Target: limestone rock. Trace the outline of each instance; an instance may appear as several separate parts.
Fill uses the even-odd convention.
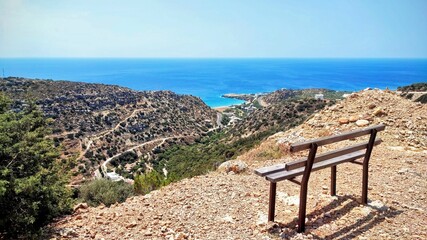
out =
[[[73,209],[75,211],[79,210],[80,209],[87,209],[88,208],[88,204],[86,203],[80,203],[76,205]]]
[[[355,122],[360,119],[356,116],[352,116],[349,118],[349,122]]]
[[[360,120],[358,120],[356,121],[356,125],[360,127],[369,125],[369,121],[364,119]]]
[[[240,173],[246,170],[248,166],[247,165],[246,163],[240,160],[231,160],[221,164],[218,168],[218,171],[223,172],[227,172],[225,173],[231,172],[236,173]]]
[[[378,107],[380,108],[376,108],[373,113],[374,116],[381,116],[386,115],[382,108]]]
[[[348,124],[349,123],[349,119],[347,118],[341,118],[338,120],[340,124]]]

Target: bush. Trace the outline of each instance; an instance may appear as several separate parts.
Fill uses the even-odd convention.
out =
[[[35,105],[31,103],[27,108],[18,113],[11,111],[9,105],[10,100],[0,94],[0,239],[4,235],[15,238],[21,237],[28,238],[39,231],[41,227],[54,218],[71,210],[71,190],[66,188],[67,178],[65,173],[68,169],[63,165],[64,161],[58,161],[59,151],[55,148],[53,140],[46,138],[49,133],[46,120],[41,112],[37,110]]]
[[[107,206],[109,206],[117,202],[121,203],[125,201],[129,197],[134,195],[133,187],[129,184],[122,181],[116,182],[104,179],[101,179],[88,182],[80,187],[79,198],[83,201],[87,203],[91,206],[97,206],[102,203]]]
[[[157,189],[166,184],[165,180],[161,174],[154,170],[150,172],[145,174],[140,175],[136,175],[134,179],[134,189],[136,193],[141,194],[146,194],[156,189]]]

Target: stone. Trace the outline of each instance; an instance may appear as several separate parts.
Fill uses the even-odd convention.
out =
[[[144,233],[144,236],[152,236],[153,233],[152,232],[149,228],[148,231],[147,229]]]
[[[349,118],[349,122],[356,122],[359,118],[356,116],[352,116]]]
[[[373,109],[377,106],[376,105],[372,103],[368,105],[368,106],[369,109]]]
[[[376,108],[373,113],[374,116],[381,116],[385,115],[385,113],[382,108],[378,107],[380,108]]]
[[[133,222],[129,224],[125,227],[128,228],[132,228],[138,225],[137,224],[136,222]]]
[[[248,165],[244,162],[240,160],[231,160],[221,164],[218,168],[218,171],[227,173],[231,172],[235,173],[239,173],[243,172],[247,169]]]
[[[76,205],[73,209],[75,211],[79,210],[80,209],[87,209],[88,208],[88,204],[86,203],[80,203]]]
[[[337,121],[341,124],[348,124],[349,123],[349,119],[347,118],[341,118]]]
[[[176,233],[175,239],[178,240],[182,240],[187,239],[187,237],[184,233],[180,232],[177,234]]]
[[[291,196],[287,197],[283,199],[282,199],[285,203],[286,204],[290,206],[296,206],[294,205],[298,206],[299,204],[299,196]]]
[[[409,169],[407,168],[402,168],[398,170],[399,175],[400,174],[403,174],[409,172]]]
[[[380,211],[384,211],[388,210],[388,207],[382,202],[378,200],[374,200],[376,201],[369,202],[368,205]]]
[[[358,120],[356,121],[356,125],[360,127],[369,125],[369,121],[367,120],[361,119],[363,120]]]
[[[60,233],[61,236],[64,237],[68,238],[73,237],[77,237],[78,235],[74,229],[70,228],[65,228],[61,230]]]

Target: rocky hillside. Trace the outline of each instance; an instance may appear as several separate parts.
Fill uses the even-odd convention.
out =
[[[235,106],[231,108],[224,110],[224,114],[232,118],[237,116],[241,121],[236,121],[228,131],[235,137],[244,137],[264,132],[274,133],[282,130],[286,130],[303,122],[309,116],[315,112],[329,105],[333,105],[338,99],[343,99],[343,95],[350,93],[345,91],[338,91],[326,89],[305,89],[299,90],[281,89],[270,93],[256,94],[227,94],[228,97],[240,99],[246,99],[248,102],[239,106]]]
[[[53,119],[53,136],[56,142],[64,146],[64,156],[76,156],[79,160],[77,168],[81,174],[90,176],[102,161],[122,153],[130,149],[134,152],[133,159],[127,159],[131,162],[138,160],[141,155],[147,159],[154,150],[165,145],[193,141],[216,127],[217,113],[204,104],[199,98],[185,95],[179,95],[169,91],[134,91],[123,87],[108,85],[61,81],[35,80],[9,77],[11,78],[0,79],[0,91],[11,97],[15,101],[14,108],[18,111],[26,104],[28,99],[34,99],[46,115]],[[152,142],[152,144],[143,144],[147,142]]]
[[[309,116],[315,112],[325,107],[329,102],[314,99],[306,100],[291,100],[287,99],[274,104],[269,104],[269,105],[255,110],[249,114],[240,121],[236,122],[228,131],[234,137],[246,137],[250,135],[267,131],[271,133],[286,129],[288,129],[301,123]]]
[[[316,95],[320,94],[323,99],[335,100],[336,99],[342,99],[344,94],[351,93],[346,91],[338,91],[327,89],[303,89],[299,90],[285,89],[282,89],[275,91],[264,96],[262,96],[262,100],[267,104],[276,104],[292,98],[297,99],[314,99]]]
[[[414,101],[416,102],[427,103],[427,83],[423,82],[425,83],[417,83],[406,86],[398,87],[397,91],[399,92],[401,96]]]
[[[206,175],[180,181],[143,196],[138,196],[111,207],[89,208],[83,204],[77,207],[75,212],[51,225],[53,236],[60,238],[87,239],[299,239],[427,239],[425,223],[427,216],[427,166],[425,162],[427,155],[426,141],[427,133],[427,106],[404,99],[394,93],[387,91],[371,90],[359,92],[333,106],[324,109],[302,124],[292,129],[274,135],[260,145],[238,158],[249,166],[246,172],[238,174],[231,172],[212,172]],[[385,141],[375,148],[370,162],[369,205],[359,205],[361,190],[361,167],[354,164],[345,164],[338,166],[337,181],[337,197],[328,196],[330,171],[326,169],[313,173],[310,179],[307,213],[307,228],[304,234],[295,233],[298,210],[299,186],[289,182],[280,182],[278,186],[276,210],[276,223],[267,223],[268,195],[268,182],[252,173],[254,169],[298,158],[299,154],[290,155],[287,150],[289,143],[328,135],[379,123],[384,123],[387,129],[378,135]]]

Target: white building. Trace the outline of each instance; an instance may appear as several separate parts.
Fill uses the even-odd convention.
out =
[[[324,95],[320,93],[319,94],[315,94],[315,99],[318,100],[324,100]]]

